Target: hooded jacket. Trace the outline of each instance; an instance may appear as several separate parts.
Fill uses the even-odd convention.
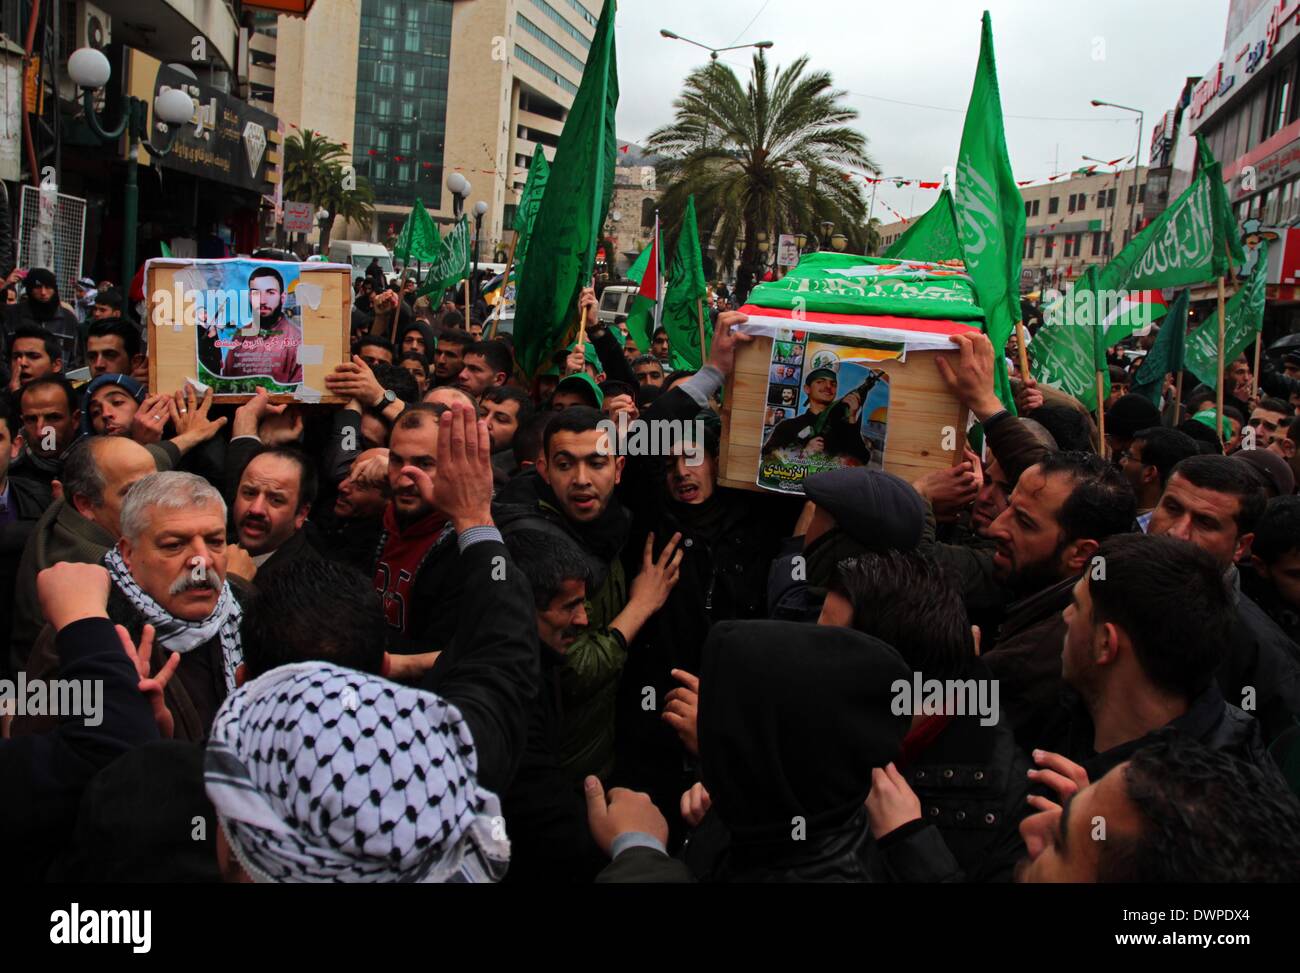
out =
[[[20,327],[33,326],[54,334],[59,340],[65,372],[82,364],[84,359],[84,350],[76,315],[62,305],[54,273],[37,267],[29,272],[24,282],[29,289],[32,284],[42,283],[54,288],[54,295],[46,302],[36,302],[29,291],[18,302],[3,309],[4,346],[7,359],[14,332]]]
[[[871,842],[863,803],[870,790],[872,769],[895,759],[911,718],[893,714],[890,703],[896,680],[910,681],[911,671],[897,651],[880,640],[850,629],[771,621],[735,621],[716,624],[703,651],[698,727],[703,782],[711,797],[712,811],[730,833],[730,845],[705,878],[721,881],[870,881],[869,867],[864,852]]]

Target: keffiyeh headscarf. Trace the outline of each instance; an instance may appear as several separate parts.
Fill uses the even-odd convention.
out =
[[[435,695],[324,662],[306,662],[275,668],[226,698],[215,718],[205,756],[205,786],[233,852],[249,875],[259,882],[389,882],[446,883],[499,881],[508,866],[509,848],[498,798],[476,782],[477,759],[470,730],[455,707]]]
[[[242,609],[232,592],[228,581],[224,582],[216,606],[206,619],[189,621],[172,616],[137,584],[116,548],[110,548],[103,560],[114,583],[145,621],[155,628],[155,642],[169,652],[184,654],[219,635],[222,653],[224,681],[228,693],[236,690],[235,671],[243,660],[240,633]]]

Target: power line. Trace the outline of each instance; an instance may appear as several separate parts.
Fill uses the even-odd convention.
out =
[[[759,10],[746,26],[728,46],[736,45],[741,37],[749,30],[766,9],[771,0],[765,0]]]

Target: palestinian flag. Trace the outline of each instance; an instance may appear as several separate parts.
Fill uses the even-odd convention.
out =
[[[750,320],[741,328],[748,333],[776,337],[788,330],[804,330],[823,335],[836,335],[903,344],[907,350],[953,350],[950,335],[981,331],[985,313],[977,302],[971,278],[961,268],[933,262],[870,257],[822,252],[807,255],[783,278],[759,285],[749,294],[749,303],[740,309]]]

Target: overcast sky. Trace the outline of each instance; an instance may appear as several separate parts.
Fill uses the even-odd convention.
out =
[[[1084,165],[1083,154],[1108,160],[1133,153],[1137,142],[1136,115],[1088,105],[1094,97],[1145,111],[1141,161],[1145,162],[1152,123],[1174,104],[1185,77],[1207,73],[1223,50],[1229,0],[910,0],[620,0],[617,37],[621,94],[618,115],[619,138],[639,141],[672,118],[672,103],[686,74],[709,58],[704,50],[658,36],[661,27],[712,46],[771,39],[770,59],[779,65],[809,53],[810,66],[830,71],[837,87],[850,92],[844,100],[861,114],[857,123],[884,175],[939,181],[943,168],[954,164],[978,54],[982,10],[991,12],[1010,157],[1017,179],[1039,179]],[[909,217],[925,211],[938,191],[880,188],[874,214],[886,223],[895,219],[888,206]],[[746,78],[751,52],[737,51],[719,55]]]

